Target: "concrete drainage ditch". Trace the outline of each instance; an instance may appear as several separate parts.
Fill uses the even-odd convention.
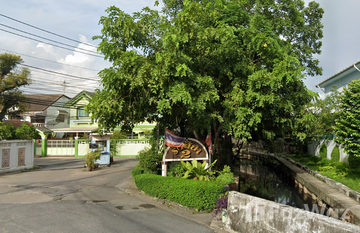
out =
[[[230,232],[327,232],[360,232],[360,227],[355,224],[360,224],[360,207],[359,203],[311,175],[285,159],[270,155],[256,152],[252,152],[247,158],[271,157],[281,163],[281,172],[284,173],[298,191],[305,196],[310,197],[313,206],[306,206],[308,211],[279,203],[237,192],[230,192],[229,195],[227,218],[225,224],[225,228]]]

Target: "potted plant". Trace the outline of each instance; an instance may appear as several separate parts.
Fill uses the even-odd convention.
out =
[[[226,218],[227,209],[228,199],[227,193],[226,193],[222,195],[217,199],[216,198],[216,203],[212,216],[218,220],[218,221],[222,220],[222,222],[225,222]],[[221,220],[220,218],[216,218],[219,213],[221,213]]]
[[[100,153],[98,152],[90,152],[85,155],[85,159],[86,169],[89,171],[93,170],[95,167],[95,160],[99,158],[100,157]]]

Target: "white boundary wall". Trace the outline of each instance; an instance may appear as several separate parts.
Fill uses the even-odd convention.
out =
[[[336,145],[337,146],[339,145],[335,143],[334,140],[327,140],[324,139],[319,141],[314,141],[308,145],[308,153],[319,157],[320,155],[320,149],[323,143],[325,145],[327,149],[327,158],[330,159],[331,159],[331,154]],[[340,162],[343,162],[348,163],[348,155],[345,153],[343,148],[341,144],[339,147],[339,151],[340,153],[339,158]]]
[[[121,140],[117,142],[116,147],[116,155],[125,156],[137,156],[139,151],[140,151],[146,148],[150,147],[149,140]]]
[[[33,140],[10,140],[8,141],[0,141],[0,173],[19,170],[27,168],[33,168],[34,164],[34,145]]]

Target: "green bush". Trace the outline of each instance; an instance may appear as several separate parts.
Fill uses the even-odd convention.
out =
[[[231,171],[231,168],[229,166],[225,165],[222,171],[219,171],[219,174],[217,178],[216,177],[216,181],[221,183],[223,185],[227,185],[234,184],[234,175]]]
[[[144,170],[138,166],[134,168],[131,172],[132,176],[135,177],[137,175],[143,174],[144,172]]]
[[[196,209],[200,211],[204,210],[205,211],[209,212],[213,210],[216,204],[216,200],[221,194],[225,193],[223,186],[219,182],[211,181],[201,181],[197,180],[181,179],[173,177],[163,177],[158,175],[150,174],[144,174],[142,175],[135,175],[134,178],[137,187],[143,191],[147,194],[151,196],[175,202],[187,207]]]
[[[169,163],[168,167],[167,176],[176,177],[181,177],[183,176],[185,171],[182,166],[181,162],[173,162]]]
[[[327,149],[325,143],[323,143],[320,148],[320,157],[321,159],[326,158],[327,158]]]
[[[331,154],[331,160],[335,162],[339,162],[340,158],[340,156],[339,147],[335,146]]]
[[[16,138],[18,139],[27,140],[36,139],[40,139],[41,137],[36,129],[36,127],[32,125],[28,125],[25,121],[24,123],[22,123],[21,127],[16,129]]]
[[[0,140],[9,140],[16,139],[16,127],[11,124],[3,122],[0,121]]]
[[[216,160],[206,168],[206,161],[205,161],[202,163],[198,162],[198,161],[194,159],[190,162],[192,163],[188,162],[180,161],[185,172],[184,173],[183,178],[187,179],[191,179],[195,178],[196,179],[209,181],[215,179],[214,174],[214,172],[209,172],[209,171],[215,164],[217,160]]]
[[[162,154],[157,154],[155,150],[154,150],[152,146],[151,148],[146,148],[142,150],[138,153],[139,160],[139,165],[144,171],[144,173],[151,173],[158,174],[161,169]]]
[[[348,158],[349,167],[353,169],[359,168],[360,166],[360,157],[358,157],[352,154],[350,154]]]

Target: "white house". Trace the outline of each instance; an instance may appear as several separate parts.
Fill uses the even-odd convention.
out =
[[[333,75],[316,85],[317,88],[321,88],[325,94],[325,95],[331,92],[331,88],[332,90],[334,85],[340,93],[343,89],[345,87],[352,81],[360,78],[360,61],[357,61],[339,72]]]
[[[21,115],[23,120],[30,122],[36,127],[41,128],[45,127],[51,130],[59,128],[64,128],[69,127],[69,109],[63,106],[71,99],[67,96],[62,94],[24,94],[24,101],[27,106],[28,110]],[[62,138],[60,134],[56,136]]]

